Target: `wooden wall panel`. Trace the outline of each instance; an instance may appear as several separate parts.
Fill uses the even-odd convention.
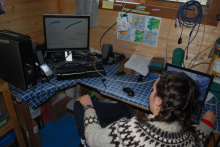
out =
[[[178,26],[176,29],[174,26],[174,22],[170,19],[162,18],[161,26],[158,39],[157,46],[153,47],[150,46],[117,39],[117,36],[115,37],[113,42],[113,46],[114,52],[122,53],[129,57],[133,54],[143,55],[151,57],[158,56],[166,58],[166,44],[167,46],[167,52],[168,62],[172,62],[172,55],[175,48],[181,48],[185,49],[187,45],[191,29],[184,28],[183,30],[182,37],[183,43],[178,45],[178,40],[180,36],[181,32],[181,28]],[[112,25],[116,22],[116,17],[118,16],[118,12],[105,9],[99,9],[99,13],[98,28],[90,28],[90,47],[96,49],[101,50],[99,43],[101,37],[106,30]],[[205,49],[214,43],[217,38],[220,37],[220,28],[212,26],[206,25],[205,28],[205,32],[203,41],[201,51]],[[185,60],[186,67],[199,51],[202,39],[204,29],[204,25],[201,25],[198,32],[197,36],[194,40],[190,45],[188,51],[188,60]],[[113,37],[115,33],[116,25],[103,37],[102,42],[106,44],[111,44]],[[211,49],[210,47],[209,49],[199,55],[197,61],[194,63],[197,64],[203,62],[210,62],[210,58],[207,57]],[[74,13],[75,11],[69,9],[69,5],[73,5],[75,0],[64,0],[66,4],[63,12]],[[202,64],[197,66],[193,69],[204,72],[208,72],[207,71],[209,64]],[[168,44],[167,41],[167,37],[170,26],[171,25],[170,33],[168,39]],[[130,48],[126,48],[115,45],[116,44],[129,47]]]
[[[31,36],[33,42],[38,41],[38,43],[43,43],[44,41],[43,24],[43,20],[42,15],[45,14],[56,14],[58,13],[58,9],[57,0],[9,0],[5,0],[5,8],[6,14],[0,16],[1,20],[0,30],[4,30],[5,29],[20,33]]]
[[[75,0],[32,0],[33,1],[25,0],[6,0],[5,2],[6,14],[1,16],[1,21],[0,30],[7,29],[24,34],[30,35],[33,42],[36,41],[43,44],[44,40],[43,25],[42,14],[57,14],[61,9],[58,9],[60,1],[63,3],[63,8],[62,8],[64,14],[75,14]],[[179,45],[177,42],[181,32],[181,27],[174,28],[174,22],[170,19],[162,18],[162,21],[158,39],[157,46],[153,47],[137,43],[134,43],[118,39],[116,35],[113,42],[114,52],[122,53],[129,57],[133,54],[137,54],[152,57],[157,56],[166,57],[166,44],[167,46],[167,53],[168,61],[171,62],[173,50],[177,48],[181,48],[185,49],[188,41],[188,37],[191,30],[185,28],[182,35],[183,43]],[[118,16],[118,12],[104,9],[99,9],[99,16],[98,27],[90,29],[90,47],[96,49],[101,50],[99,43],[100,39],[103,34],[110,26],[116,22],[116,17]],[[206,25],[205,30],[205,34],[203,42],[201,49],[202,50],[214,43],[216,39],[220,36],[220,27],[215,27]],[[186,67],[193,57],[198,53],[203,35],[204,25],[201,25],[197,36],[194,41],[190,44],[188,53],[189,59],[185,61]],[[111,44],[116,30],[116,25],[102,38],[102,43]],[[211,62],[208,56],[210,49],[199,55],[199,57],[195,63],[207,62]],[[205,72],[207,71],[209,65],[203,64],[194,68],[194,69]],[[172,21],[170,32],[168,39],[168,45],[167,42],[167,37],[169,28]],[[128,48],[118,46],[116,45],[127,46]]]

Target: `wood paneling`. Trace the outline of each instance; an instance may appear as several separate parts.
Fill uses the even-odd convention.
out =
[[[133,43],[128,41],[117,39],[117,36],[115,37],[113,42],[113,46],[114,52],[122,53],[129,57],[133,54],[143,55],[151,57],[158,56],[166,58],[166,44],[167,46],[167,52],[168,62],[172,63],[172,55],[175,48],[181,48],[185,49],[187,45],[191,29],[184,28],[183,30],[182,37],[183,43],[178,45],[178,40],[180,36],[181,32],[181,28],[179,26],[175,29],[174,22],[170,19],[162,18],[161,26],[158,39],[157,46],[153,47],[137,43]],[[114,11],[105,9],[99,9],[99,13],[98,28],[90,28],[90,47],[96,49],[101,50],[99,43],[101,37],[106,30],[116,22],[116,18],[118,15],[118,11]],[[212,26],[206,25],[205,28],[205,32],[203,41],[201,51],[205,49],[214,43],[216,39],[220,36],[220,28]],[[187,68],[190,62],[195,56],[199,51],[202,39],[204,29],[204,25],[202,24],[199,29],[199,31],[196,37],[189,47],[188,52],[188,60],[184,61]],[[102,40],[102,44],[111,44],[113,37],[115,33],[116,25],[111,30],[106,33]],[[211,48],[204,52],[199,55],[197,61],[194,63],[197,64],[203,62],[210,62],[210,58],[207,58]],[[71,13],[71,9],[68,9],[69,5],[73,5],[75,1],[68,0],[64,0],[64,13]],[[204,72],[208,72],[207,71],[209,64],[201,64],[192,69]],[[116,44],[129,47],[130,48],[126,48],[115,45]],[[170,26],[171,25],[169,36],[168,33]],[[75,10],[72,10],[72,13],[75,13]],[[167,35],[168,36],[168,43],[167,40]]]
[[[58,12],[58,5],[57,0],[11,0],[7,0],[3,3],[5,3],[5,8],[6,14],[0,16],[1,20],[0,24],[0,30],[4,30],[5,29],[20,33],[31,36],[33,42],[38,41],[38,43],[42,43],[44,42],[43,23],[42,15],[45,14],[57,14]]]
[[[168,2],[152,0],[149,1],[148,0],[145,4],[141,4],[147,8],[144,10],[143,11],[149,12],[151,16],[155,16],[170,19],[172,19],[176,13],[178,9],[182,4],[183,3]],[[127,3],[126,6],[124,3],[117,3],[122,5],[123,6],[119,6],[115,5],[113,9],[110,10],[113,11],[121,11],[124,6],[125,5],[125,8],[136,10],[135,6],[137,5],[135,4],[131,4]],[[213,19],[213,15],[207,14],[206,15],[206,24],[213,26],[217,26]],[[187,11],[187,17],[195,17],[195,15],[198,15],[195,12]],[[103,8],[102,7],[102,0],[100,0],[99,7],[99,9],[105,9]],[[204,7],[201,9],[208,11],[206,10],[210,10],[206,8],[208,7]],[[202,25],[203,24],[205,23],[203,18],[201,21]],[[159,11],[153,11],[153,9],[159,9]],[[215,0],[214,0],[212,1],[217,1]]]
[[[6,29],[24,34],[31,36],[33,42],[37,41],[40,43],[44,43],[43,23],[42,14],[55,14],[63,11],[64,14],[75,14],[75,0],[31,0],[33,1],[25,0],[6,0],[5,3],[6,14],[1,16],[1,21],[0,30]],[[181,48],[185,49],[187,45],[188,41],[188,37],[191,30],[184,27],[182,37],[183,43],[179,45],[177,42],[181,32],[181,28],[179,27],[175,28],[172,19],[162,18],[161,26],[158,39],[157,46],[153,47],[137,43],[133,43],[128,41],[117,39],[117,35],[114,39],[113,44],[114,52],[122,53],[129,57],[133,54],[137,54],[151,57],[156,56],[166,57],[166,44],[167,46],[167,53],[168,61],[171,62],[173,50],[177,48]],[[99,43],[101,37],[106,30],[116,22],[116,18],[119,11],[114,11],[103,9],[99,9],[99,13],[98,28],[90,28],[90,47],[96,49],[101,50]],[[202,50],[214,43],[216,39],[220,36],[220,27],[217,27],[206,25],[205,29],[205,33],[201,49]],[[186,67],[193,57],[198,53],[202,39],[204,27],[204,25],[201,25],[198,32],[197,36],[194,41],[190,44],[188,54],[189,58],[185,61]],[[116,25],[105,34],[102,40],[102,44],[111,44],[116,30]],[[210,49],[199,55],[198,60],[194,63],[209,62],[208,56]],[[194,68],[194,69],[205,72],[207,71],[209,64],[202,64]],[[168,44],[167,41],[167,37],[170,26],[171,25],[170,33],[168,37]],[[61,6],[58,4],[62,2],[63,8],[58,8]],[[116,45],[126,46],[130,48],[121,47]]]

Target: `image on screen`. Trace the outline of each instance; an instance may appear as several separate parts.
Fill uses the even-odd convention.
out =
[[[90,21],[89,17],[84,16],[80,17],[81,16],[67,15],[49,15],[43,14],[44,20],[44,29],[45,41],[47,46],[47,50],[50,51],[60,50],[58,49],[62,50],[83,49],[89,49],[89,27]]]
[[[185,73],[195,81],[198,86],[200,90],[200,96],[198,100],[203,101],[206,96],[206,93],[208,89],[209,91],[209,86],[211,79],[208,77],[201,75],[188,71],[184,70],[169,66],[167,66],[167,71],[172,71],[183,72]]]

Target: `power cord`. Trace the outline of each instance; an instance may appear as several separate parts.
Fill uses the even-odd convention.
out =
[[[189,35],[189,38],[187,47],[185,48],[186,54],[186,61],[188,58],[188,48],[191,43],[197,35],[199,29],[202,16],[203,13],[201,4],[197,1],[189,1],[185,3],[181,6],[180,7],[177,12],[177,15],[175,23],[175,27],[177,27],[177,22],[179,22],[180,27],[184,26],[188,28],[192,28],[192,29]],[[192,5],[196,6],[198,10],[198,15],[194,16],[196,17],[188,18],[186,15],[187,8]],[[192,34],[194,30],[197,25],[198,25],[198,28],[194,37],[191,40]],[[181,18],[183,20],[180,20],[180,16]]]
[[[216,103],[214,104],[212,104],[207,102],[204,104],[208,104],[214,106],[212,105],[217,105],[218,104],[218,100],[216,96],[210,91],[209,92],[213,94],[214,98],[216,99]]]
[[[198,53],[199,54],[201,49],[204,37],[205,31],[206,21],[205,12],[204,15],[204,21],[205,19],[204,28],[203,35],[202,39]],[[192,67],[198,58],[198,54],[197,56],[194,56],[196,57],[192,59],[195,59],[192,65]],[[187,67],[189,68],[190,65]],[[190,64],[191,62],[192,62],[191,60]]]
[[[132,82],[117,80],[108,78],[100,73],[96,68],[96,66],[95,66],[97,61],[99,60],[96,61],[94,63],[94,67],[96,71],[97,72],[104,78],[107,80],[109,80],[118,82],[129,83],[137,84],[141,84],[150,83],[148,82],[154,81],[155,83],[156,79],[155,79],[144,82],[139,83],[137,82]]]
[[[212,45],[211,45],[202,51],[200,52],[196,55],[194,57],[189,64],[188,69],[190,65],[195,58],[199,56],[198,55],[205,51],[214,45],[213,43]],[[191,68],[192,68],[192,67],[191,66]]]

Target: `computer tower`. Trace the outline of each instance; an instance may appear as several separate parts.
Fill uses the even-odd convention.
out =
[[[35,73],[34,57],[32,48],[32,44],[31,37],[21,34],[17,33],[7,30],[3,30],[1,31],[0,32],[0,78],[15,85],[20,88],[24,89],[25,90],[37,84],[37,81]]]

